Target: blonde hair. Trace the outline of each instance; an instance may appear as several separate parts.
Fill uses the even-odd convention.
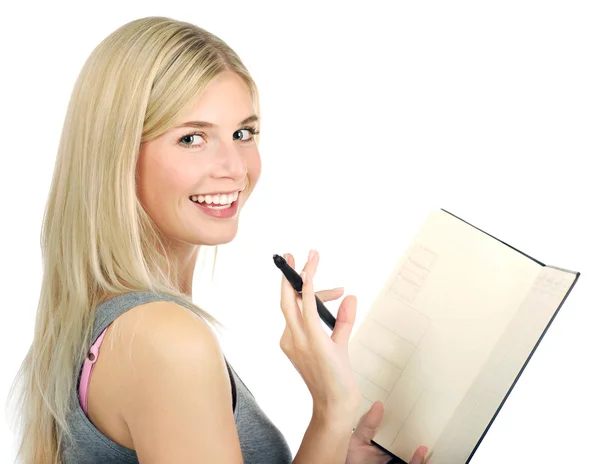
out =
[[[137,197],[135,173],[140,144],[161,135],[192,107],[211,80],[223,71],[233,71],[248,85],[256,113],[260,117],[257,87],[238,55],[218,37],[192,24],[165,17],[145,17],[125,24],[106,37],[93,51],[85,63],[75,84],[66,115],[41,232],[43,274],[33,341],[12,385],[9,400],[18,385],[21,391],[15,405],[20,439],[16,458],[25,464],[61,464],[60,450],[63,433],[72,438],[66,419],[75,378],[76,363],[84,359],[91,343],[95,309],[105,295],[139,291],[161,292],[178,298],[190,309],[216,326],[223,324],[191,301],[177,286],[179,270],[169,261],[163,242],[165,238],[144,210]],[[212,271],[216,261],[216,247]]]

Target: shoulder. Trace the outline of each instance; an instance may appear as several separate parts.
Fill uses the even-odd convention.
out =
[[[223,354],[216,336],[206,321],[189,309],[169,301],[158,301],[137,306],[129,310],[115,320],[102,345],[108,344],[108,354],[102,353],[106,365],[110,365],[111,375],[120,392],[118,409],[131,434],[132,440],[138,455],[155,456],[159,453],[169,455],[202,457],[232,457],[239,453],[239,444],[231,406],[232,400],[229,378]],[[231,448],[227,453],[212,446],[210,439]]]
[[[206,321],[190,310],[171,301],[156,301],[137,306],[127,311],[115,320],[103,344],[107,343],[119,358],[119,366],[118,373],[126,385],[133,383],[133,386],[138,387],[140,368],[144,375],[151,377],[159,375],[158,371],[166,372],[186,369],[190,361],[199,367],[205,366],[211,369],[222,367],[226,369],[225,363],[218,339]]]
[[[206,349],[211,345],[213,349],[218,347],[218,341],[213,331],[204,319],[187,308],[170,301],[163,300],[142,304],[130,309],[120,316],[112,323],[114,327],[112,337],[115,343],[131,343],[136,341],[149,349],[158,349],[157,342],[166,341],[176,341],[176,343],[161,347],[156,354],[167,355],[184,348],[187,343],[197,347],[204,345]]]

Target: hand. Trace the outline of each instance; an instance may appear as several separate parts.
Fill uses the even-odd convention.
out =
[[[348,343],[356,314],[356,296],[348,296],[343,300],[338,310],[335,326],[330,338],[323,328],[317,311],[312,279],[316,271],[319,257],[316,251],[306,263],[303,269],[305,275],[301,298],[296,292],[286,278],[282,276],[280,305],[286,320],[286,326],[280,341],[281,348],[300,374],[312,395],[314,412],[325,418],[346,422],[352,422],[360,404],[361,394],[350,365]],[[290,266],[294,269],[294,257],[288,254],[283,256]],[[330,292],[319,292],[326,297],[324,301],[334,299],[335,295]]]
[[[371,407],[360,419],[351,437],[346,462],[346,464],[387,464],[393,458],[389,455],[376,446],[371,444],[371,442],[382,419],[384,410],[383,405],[380,401],[376,401]],[[415,452],[409,464],[424,464],[424,457],[427,452],[427,447],[421,445]]]

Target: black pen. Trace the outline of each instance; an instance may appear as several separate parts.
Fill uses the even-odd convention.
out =
[[[301,277],[292,267],[288,265],[285,259],[279,255],[275,254],[274,253],[273,258],[275,265],[279,268],[295,290],[301,295],[303,283]],[[336,320],[334,316],[330,313],[319,298],[315,295],[317,311],[324,323],[332,330],[334,328]]]

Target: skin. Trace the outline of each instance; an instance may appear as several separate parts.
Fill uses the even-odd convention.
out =
[[[181,270],[179,284],[181,291],[191,296],[193,273],[200,244],[216,245],[231,242],[237,233],[240,213],[259,180],[261,172],[261,159],[254,135],[243,127],[259,128],[259,120],[241,125],[240,121],[255,114],[248,86],[233,72],[225,72],[213,80],[188,114],[165,133],[141,145],[137,169],[138,198],[147,212],[167,238],[166,246],[171,260]],[[105,344],[109,343],[113,326],[119,325],[122,333],[153,331],[155,327],[172,326],[172,331],[163,330],[160,352],[150,354],[157,341],[146,346],[141,338],[137,345],[122,344],[117,340],[114,350],[106,350],[98,357],[88,391],[88,416],[97,428],[118,444],[155,457],[145,457],[145,462],[163,462],[157,456],[157,444],[144,443],[144,439],[152,441],[152,432],[167,442],[174,441],[186,430],[195,430],[190,442],[198,441],[197,437],[206,435],[208,447],[210,428],[203,432],[198,423],[188,427],[184,426],[170,440],[166,435],[170,430],[159,431],[143,427],[156,422],[155,416],[144,416],[148,404],[159,401],[157,394],[140,390],[140,385],[156,385],[163,379],[151,376],[160,371],[167,376],[170,369],[177,370],[177,362],[184,354],[164,351],[167,346],[174,352],[185,337],[184,327],[191,328],[188,314],[178,313],[163,302],[151,303],[154,311],[142,314],[140,307],[131,309],[115,321],[107,332]],[[349,442],[347,463],[388,463],[389,457],[370,444],[383,414],[383,404],[375,403],[373,408],[362,417]],[[192,195],[240,190],[238,213],[230,219],[217,219],[205,214],[188,198]],[[213,403],[223,406],[219,411],[203,414],[222,418],[227,422],[220,437],[230,445],[218,449],[240,449],[230,413],[229,381],[221,366],[206,366],[205,374],[215,370],[209,377],[220,383],[219,396]],[[203,336],[205,350],[216,349],[207,328],[199,328],[204,334],[189,332],[190,346]],[[332,301],[343,295],[343,289],[315,292],[322,301]],[[187,121],[205,121],[216,125],[211,128],[176,127]],[[192,391],[189,400],[176,384],[182,405],[197,403],[198,391]],[[419,448],[409,464],[422,464],[425,448]],[[135,371],[138,377],[132,377],[132,369],[121,361],[125,357],[136,360]],[[218,456],[229,463],[240,459],[240,455]],[[189,456],[180,456],[181,461],[199,451],[189,446]],[[176,410],[171,396],[164,401]],[[165,366],[157,365],[159,357],[165,359]],[[196,361],[201,362],[207,358],[203,354]],[[290,255],[289,263],[293,268],[294,262]],[[161,384],[164,391],[171,386]]]
[[[242,130],[239,122],[254,114],[253,102],[247,86],[235,73],[227,72],[216,77],[207,87],[190,112],[162,135],[141,145],[136,170],[138,197],[145,210],[155,222],[167,240],[165,244],[171,262],[176,263],[180,271],[178,283],[181,291],[191,296],[193,274],[200,244],[212,245],[228,243],[235,237],[238,227],[239,215],[260,177],[261,171],[260,155],[252,134],[247,130]],[[131,366],[120,360],[132,357],[132,349],[127,340],[152,321],[138,307],[130,310],[113,322],[107,331],[103,346],[111,346],[113,331],[122,333],[122,338],[114,337],[113,349],[102,349],[94,368],[88,387],[88,416],[96,427],[115,442],[129,449],[137,449],[126,414],[130,403],[125,387],[131,381],[133,398],[137,388],[130,377]],[[201,212],[188,198],[195,194],[233,191],[243,187],[238,198],[238,213],[230,219],[216,219]],[[166,319],[151,322],[161,327],[176,320],[176,312],[159,302],[143,306],[155,306],[152,316],[159,319],[161,315]],[[176,127],[188,121],[205,121],[214,124],[215,128]],[[147,354],[140,352],[133,371],[141,371]],[[148,370],[155,370],[154,361],[148,361]],[[243,125],[258,128],[259,121]],[[176,347],[173,343],[165,342],[163,346]],[[116,295],[106,294],[104,301]]]
[[[236,73],[226,72],[216,77],[209,85],[190,113],[175,126],[187,121],[204,121],[216,124],[216,128],[174,128],[157,138],[142,145],[138,162],[138,196],[145,209],[169,240],[168,246],[172,262],[176,262],[182,271],[180,289],[191,297],[193,272],[200,244],[211,245],[230,243],[237,233],[240,213],[259,180],[261,172],[261,160],[257,144],[248,130],[241,130],[239,122],[254,114],[252,99],[247,86]],[[212,218],[201,211],[189,200],[190,195],[215,192],[230,192],[241,188],[238,212],[233,218],[223,219]],[[258,121],[247,125],[258,128]],[[204,134],[184,137],[192,132]]]
[[[346,464],[387,464],[391,459],[389,455],[371,444],[383,417],[384,409],[382,401],[376,401],[366,413],[361,417],[351,438],[349,445],[349,451]],[[422,464],[426,462],[425,457],[428,450],[427,446],[420,446],[414,453],[409,464]]]

